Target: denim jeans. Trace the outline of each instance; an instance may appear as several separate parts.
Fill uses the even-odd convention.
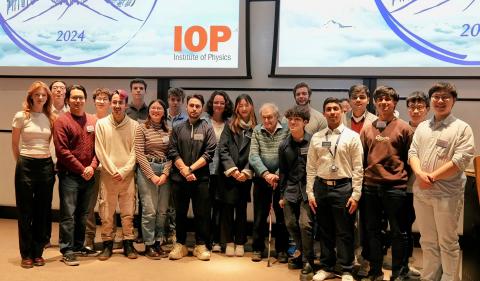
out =
[[[456,197],[436,198],[414,195],[414,205],[416,212],[418,227],[421,235],[420,242],[423,254],[423,261],[422,280],[429,281],[454,281],[459,279],[458,274],[460,255],[460,249],[457,231],[458,220],[463,204],[463,197]]]
[[[47,238],[48,220],[47,218],[50,211],[54,181],[54,173],[53,162],[51,158],[39,159],[24,156],[20,156],[17,161],[15,172],[15,195],[18,214],[18,227],[20,252],[22,259],[29,258],[37,258],[42,256],[44,246],[48,242]]]
[[[383,260],[383,256],[381,236],[381,225],[382,215],[387,218],[392,237],[392,276],[395,277],[408,273],[408,238],[407,234],[411,219],[406,214],[406,201],[407,199],[406,190],[402,189],[393,188],[389,186],[380,186],[378,187],[364,186],[363,191],[361,209],[360,214],[362,223],[365,223],[366,235],[368,240],[370,268],[370,275],[377,275],[381,273]]]
[[[60,227],[59,232],[60,236],[59,241],[60,251],[64,254],[82,249],[84,242],[86,225],[86,221],[88,216],[88,209],[93,191],[94,177],[87,181],[80,176],[69,172],[59,172],[59,179],[60,207]]]
[[[291,202],[285,199],[284,200],[285,204],[283,210],[285,218],[285,223],[288,231],[290,235],[293,239],[298,248],[302,253],[302,262],[313,262],[314,258],[313,237],[312,232],[313,220],[313,216],[308,201]]]
[[[314,184],[314,193],[317,206],[316,213],[317,223],[318,221],[321,249],[321,256],[320,261],[323,268],[328,271],[333,271],[337,260],[341,266],[343,272],[351,272],[353,268],[354,254],[354,224],[355,214],[350,214],[346,205],[348,200],[351,196],[352,192],[352,186],[350,182],[345,183],[334,187],[328,186],[317,179]]]
[[[142,216],[141,221],[143,237],[145,245],[153,245],[155,241],[164,242],[166,234],[165,230],[167,215],[167,211],[169,203],[171,186],[168,178],[165,184],[157,187],[151,180],[145,177],[139,166],[137,168],[137,185],[142,207]],[[157,176],[161,175],[165,164],[160,164],[151,162],[150,165],[152,169]]]

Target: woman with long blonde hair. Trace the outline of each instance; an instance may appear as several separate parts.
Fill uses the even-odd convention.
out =
[[[16,113],[12,123],[12,152],[16,162],[15,177],[15,186],[16,204],[18,212],[19,245],[22,260],[20,265],[24,268],[31,268],[35,266],[42,266],[46,263],[42,256],[44,247],[47,242],[47,227],[48,221],[47,217],[50,210],[54,181],[54,167],[49,148],[53,129],[54,115],[51,111],[52,95],[47,85],[40,81],[34,81],[29,88],[23,106],[23,110]]]

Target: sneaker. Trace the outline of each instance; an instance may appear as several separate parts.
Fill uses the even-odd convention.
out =
[[[76,254],[84,257],[91,256],[97,256],[98,254],[98,252],[94,250],[87,247],[84,247],[77,252],[74,253]]]
[[[235,256],[239,257],[243,257],[244,255],[244,245],[236,245],[235,250]]]
[[[188,254],[188,250],[186,246],[181,244],[182,243],[175,243],[173,248],[168,257],[172,260],[178,260],[182,258]]]
[[[207,248],[206,245],[196,245],[194,249],[193,254],[198,259],[204,261],[209,261],[211,256],[210,252]]]
[[[341,280],[344,281],[355,281],[351,273],[349,272],[344,272],[342,275]]]
[[[418,279],[420,278],[421,274],[420,270],[419,270],[416,268],[412,266],[409,267],[409,271],[407,275],[407,276],[411,278]]]
[[[221,245],[217,243],[214,243],[212,247],[212,252],[221,252]]]
[[[73,252],[71,252],[63,255],[62,261],[67,265],[72,266],[78,266],[79,264],[79,260],[78,262],[77,258]]]
[[[370,265],[368,261],[364,259],[360,259],[358,260],[359,264],[359,267],[357,273],[358,276],[361,277],[367,277],[370,269]]]
[[[226,244],[225,255],[228,257],[233,257],[235,254],[235,247],[234,243],[228,243]]]
[[[314,275],[312,280],[315,281],[322,281],[328,279],[334,278],[335,276],[336,275],[332,272],[329,272],[322,269],[318,271],[316,271],[318,272]]]
[[[262,252],[260,251],[253,251],[252,258],[250,259],[254,262],[260,262],[262,259]]]

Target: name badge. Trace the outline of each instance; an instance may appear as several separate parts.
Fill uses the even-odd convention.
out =
[[[448,141],[439,139],[436,141],[436,145],[443,148],[447,148],[448,144]]]
[[[387,125],[385,121],[377,121],[376,126],[377,129],[384,129],[386,126]]]
[[[164,143],[168,143],[169,141],[169,137],[168,136],[164,136],[163,138],[162,136],[162,142]]]
[[[305,148],[300,148],[300,154],[303,155],[307,155],[308,151],[308,147],[303,147]]]
[[[204,138],[203,134],[194,134],[193,139],[199,141],[203,141],[204,139]]]
[[[322,143],[322,147],[331,147],[331,142],[329,141],[323,141]]]
[[[87,132],[89,133],[94,132],[95,129],[93,125],[88,125],[86,128]]]

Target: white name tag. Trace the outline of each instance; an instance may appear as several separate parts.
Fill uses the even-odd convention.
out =
[[[376,126],[376,128],[381,129],[385,128],[387,124],[386,123],[385,121],[377,121]]]
[[[204,139],[204,138],[203,134],[194,134],[193,138],[194,140],[203,141]]]
[[[169,137],[168,136],[164,136],[163,138],[162,136],[162,142],[164,143],[168,143],[169,141]]]
[[[303,147],[305,148],[300,148],[300,154],[303,155],[307,155],[308,153],[308,147]]]
[[[322,147],[331,147],[331,142],[329,141],[323,141],[322,143]]]
[[[86,128],[88,133],[89,132],[90,134],[90,132],[94,132],[95,129],[93,125],[88,125]]]

